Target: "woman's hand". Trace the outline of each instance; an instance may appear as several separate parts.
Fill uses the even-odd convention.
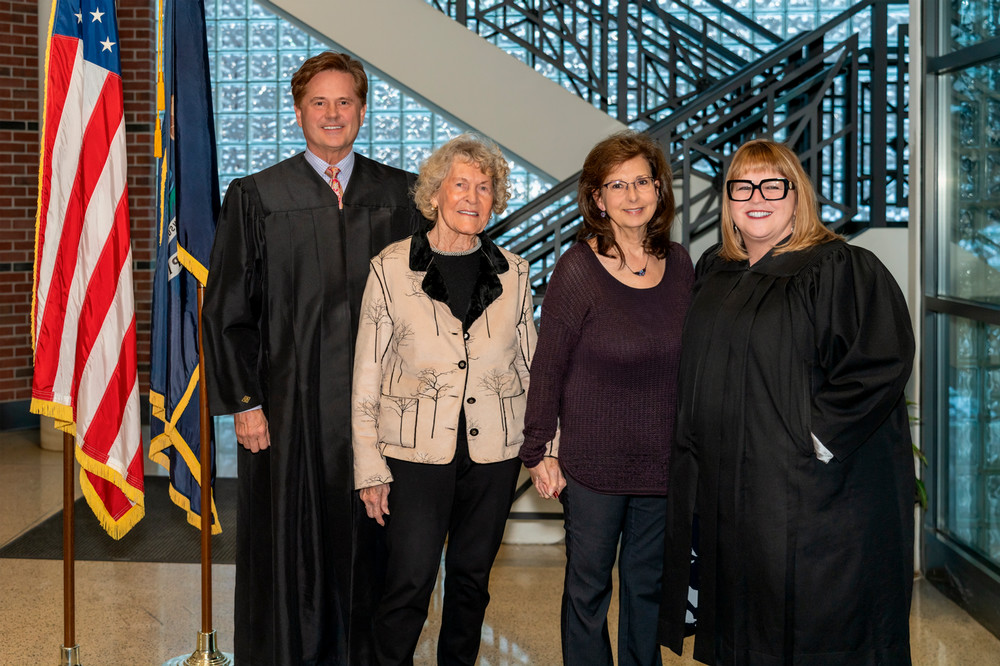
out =
[[[560,493],[567,485],[559,464],[558,458],[554,457],[544,457],[541,465],[546,466],[548,474],[553,497],[558,498]]]
[[[388,504],[388,497],[390,488],[388,483],[383,483],[378,485],[364,488],[360,490],[360,496],[365,505],[367,515],[377,521],[379,525],[384,526],[385,524],[383,516],[389,515]]]
[[[549,478],[547,468],[543,461],[534,467],[528,469],[530,476],[539,496],[544,499],[548,499],[552,498],[549,489]]]
[[[546,457],[536,466],[528,470],[532,480],[540,497],[544,499],[549,499],[558,498],[558,494],[561,489],[565,487],[565,480],[558,465],[558,459],[549,457]]]

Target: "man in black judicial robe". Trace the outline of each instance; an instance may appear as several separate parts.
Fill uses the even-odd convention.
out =
[[[229,185],[218,224],[204,308],[204,342],[211,413],[235,415],[239,481],[235,610],[235,655],[237,664],[366,664],[371,662],[371,620],[381,584],[377,524],[368,518],[353,486],[350,397],[353,349],[370,258],[390,243],[413,233],[419,217],[408,193],[416,176],[353,154],[353,144],[364,117],[367,81],[360,63],[342,54],[326,53],[307,60],[291,80],[297,116],[309,150]],[[342,199],[324,172],[335,166]]]

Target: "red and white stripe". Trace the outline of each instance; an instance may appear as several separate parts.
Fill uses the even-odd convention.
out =
[[[33,328],[35,351],[32,411],[51,415],[76,434],[77,458],[85,472],[81,475],[87,499],[109,533],[119,539],[142,515],[142,451],[137,380],[136,332],[126,175],[126,153],[121,76],[84,60],[81,40],[55,34],[50,42],[39,196]]]

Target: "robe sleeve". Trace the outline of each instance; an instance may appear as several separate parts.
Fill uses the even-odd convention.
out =
[[[358,334],[355,350],[352,389],[352,438],[355,489],[359,489],[392,482],[391,472],[378,446],[379,438],[378,432],[381,409],[381,382],[383,374],[382,363],[392,338],[393,326],[385,291],[385,282],[376,265],[377,256],[372,263],[362,300]]]
[[[683,643],[688,630],[686,619],[689,601],[693,540],[693,524],[700,470],[698,444],[689,419],[698,364],[694,354],[686,347],[682,346],[680,370],[678,374],[678,394],[677,418],[671,455],[665,529],[664,572],[670,572],[663,577],[657,632],[658,642],[679,655],[683,653]],[[719,247],[717,244],[705,252],[695,266],[692,289],[696,289],[701,280],[710,278]],[[685,335],[692,334],[685,329]]]
[[[536,352],[531,365],[531,384],[528,392],[524,429],[525,439],[520,451],[520,457],[526,467],[533,468],[547,455],[554,456],[558,453],[556,436],[563,385],[572,354],[578,342],[583,321],[588,309],[584,295],[590,293],[582,276],[586,269],[579,255],[567,255],[562,257],[554,270],[546,291]]]
[[[665,530],[664,571],[670,573],[663,578],[657,631],[659,643],[681,656],[687,629],[686,618],[688,609],[693,540],[693,523],[700,470],[697,448],[689,430],[679,414],[677,432],[671,454],[670,487],[667,499]]]
[[[206,376],[211,410],[214,415],[232,414],[267,404],[266,388],[261,382],[262,346],[264,324],[262,318],[265,264],[263,242],[263,210],[251,178],[234,181],[228,189],[221,210],[211,256],[211,269],[206,287],[203,309],[203,340],[206,363]]]
[[[873,254],[860,248],[845,245],[843,251],[835,251],[824,257],[811,273],[810,296],[813,303],[817,368],[822,375],[812,399],[811,427],[813,434],[841,461],[864,443],[898,405],[911,371],[915,348],[908,310],[902,293],[889,272]]]

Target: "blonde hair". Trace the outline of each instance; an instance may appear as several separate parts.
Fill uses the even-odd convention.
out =
[[[786,146],[768,139],[756,139],[743,144],[734,154],[725,180],[741,179],[745,174],[755,171],[773,170],[789,181],[792,188],[788,194],[796,196],[793,230],[788,241],[775,247],[774,254],[800,250],[841,238],[825,226],[820,219],[815,191],[796,154]],[[748,259],[748,254],[733,221],[728,194],[728,188],[724,184],[721,220],[722,246],[719,256],[727,260],[740,261]]]
[[[421,166],[413,194],[416,206],[427,220],[437,221],[437,209],[430,201],[437,194],[453,163],[458,160],[477,166],[483,173],[491,178],[493,193],[493,214],[501,214],[505,209],[510,196],[508,177],[510,172],[508,162],[496,144],[476,135],[470,134],[462,134],[444,144],[425,160]]]

